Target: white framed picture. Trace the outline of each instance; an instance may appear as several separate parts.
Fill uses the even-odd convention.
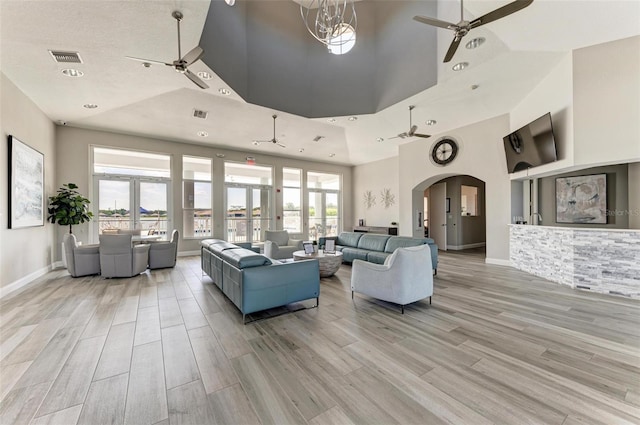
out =
[[[324,253],[331,254],[335,253],[335,240],[331,239],[327,239],[325,242]]]
[[[9,207],[9,228],[12,229],[44,225],[44,155],[16,138],[16,137],[9,135],[9,164],[10,184]]]

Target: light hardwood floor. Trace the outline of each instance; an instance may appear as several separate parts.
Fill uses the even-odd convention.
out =
[[[64,271],[55,271],[0,302],[0,424],[315,424],[639,424],[640,420],[640,302],[627,299],[573,290],[506,267],[486,265],[480,253],[443,253],[431,306],[424,301],[410,305],[402,316],[397,306],[357,295],[352,302],[349,283],[351,267],[343,265],[335,276],[321,279],[320,306],[277,316],[283,309],[268,312],[273,316],[242,326],[240,313],[201,272],[198,257],[180,258],[175,269],[152,271],[132,279],[72,278]]]

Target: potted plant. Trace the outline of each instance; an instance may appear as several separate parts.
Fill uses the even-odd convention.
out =
[[[49,197],[49,204],[47,221],[65,226],[68,225],[70,235],[72,232],[72,226],[90,221],[94,214],[89,211],[88,204],[91,202],[77,191],[78,186],[73,183],[68,183],[59,188],[56,195]]]

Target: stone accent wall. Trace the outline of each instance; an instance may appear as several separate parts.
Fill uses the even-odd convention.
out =
[[[595,292],[617,294],[640,299],[640,231],[632,230],[588,229],[517,225],[510,225],[510,260],[513,267],[558,283],[568,285],[574,288],[588,289]]]

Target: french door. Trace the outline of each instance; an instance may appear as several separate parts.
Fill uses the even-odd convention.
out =
[[[308,235],[310,240],[316,240],[320,237],[337,236],[339,232],[340,224],[340,218],[341,214],[339,200],[339,192],[330,190],[315,190],[309,189],[309,231]]]
[[[165,237],[172,228],[172,219],[170,197],[170,179],[158,179],[135,176],[111,176],[95,176],[94,181],[94,194],[97,194],[96,201],[93,205],[94,218],[93,222],[93,240],[97,241],[98,234],[116,232],[120,229],[125,230],[140,229],[141,234],[158,234]]]
[[[270,199],[271,187],[264,186],[242,185],[243,184],[231,185],[226,185],[226,216],[225,220],[226,234],[226,240],[233,243],[238,242],[255,242],[264,240],[264,232],[270,228],[271,210],[271,204]]]

